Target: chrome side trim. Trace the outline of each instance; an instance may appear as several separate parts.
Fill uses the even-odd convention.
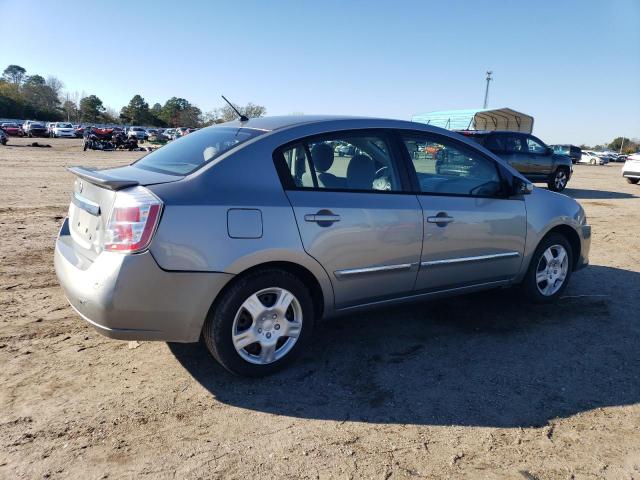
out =
[[[72,203],[78,207],[84,210],[90,214],[96,216],[100,215],[100,205],[85,198],[76,192],[74,192],[72,196]]]
[[[352,269],[339,270],[334,272],[334,275],[339,279],[364,274],[386,272],[397,271],[410,270],[414,264],[408,263],[410,264],[404,264],[388,265],[376,267],[371,267]]]
[[[478,262],[488,260],[508,258],[515,258],[520,256],[520,253],[516,252],[506,252],[497,254],[485,255],[469,257],[464,257],[448,259],[429,261],[421,262],[421,267],[427,267],[443,265],[463,263]]]

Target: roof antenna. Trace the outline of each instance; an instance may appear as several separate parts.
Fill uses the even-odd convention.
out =
[[[249,120],[249,118],[245,115],[240,113],[232,103],[223,95],[221,95],[221,96],[226,103],[231,107],[234,112],[238,115],[241,122],[245,122]]]

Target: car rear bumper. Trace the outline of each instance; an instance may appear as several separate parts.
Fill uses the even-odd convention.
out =
[[[169,272],[161,269],[149,251],[131,255],[125,255],[114,252],[102,252],[92,261],[78,253],[68,232],[68,220],[66,219],[56,242],[54,260],[56,274],[69,302],[82,318],[107,337],[124,340],[156,340],[176,342],[198,342],[204,320],[215,297],[231,278],[231,274],[202,272]]]

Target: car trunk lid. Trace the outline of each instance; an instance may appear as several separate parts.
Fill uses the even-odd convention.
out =
[[[178,181],[185,177],[149,171],[130,166],[120,168],[101,170],[95,170],[83,167],[73,167],[68,170],[76,176],[68,214],[69,220],[70,233],[77,251],[92,260],[103,250],[105,230],[118,191],[137,186],[145,186]]]

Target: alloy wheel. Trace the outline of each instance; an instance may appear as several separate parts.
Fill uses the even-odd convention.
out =
[[[258,291],[245,300],[236,313],[232,327],[232,342],[238,354],[245,360],[253,364],[266,365],[281,359],[290,352],[301,334],[303,317],[300,302],[290,291],[278,287],[274,287]]]
[[[538,263],[536,271],[536,284],[540,293],[545,296],[551,296],[558,292],[563,285],[567,276],[569,267],[569,257],[565,248],[561,245],[553,245],[545,250]]]
[[[560,169],[556,174],[554,181],[555,186],[558,191],[562,190],[566,186],[567,180],[567,176],[564,170]]]

